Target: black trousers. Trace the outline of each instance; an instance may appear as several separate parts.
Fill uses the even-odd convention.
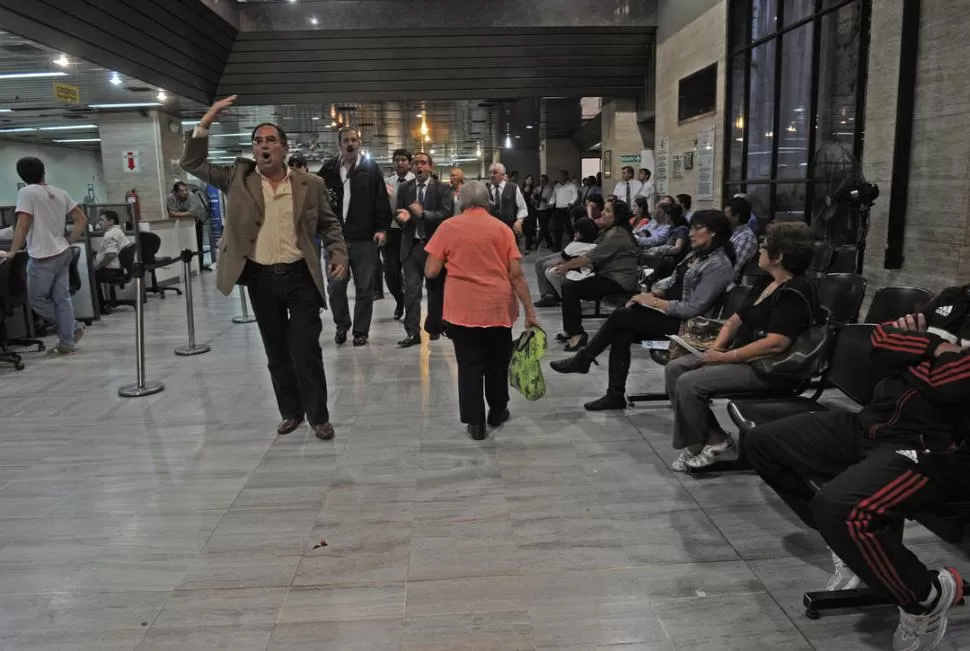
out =
[[[201,272],[204,267],[210,266],[204,262],[204,232],[207,225],[200,220],[196,219],[195,222],[195,231],[196,235],[199,267]]]
[[[266,353],[275,394],[281,417],[299,419],[305,415],[311,426],[329,422],[327,402],[327,386],[320,343],[322,324],[320,314],[323,302],[304,261],[285,265],[262,266],[249,261],[243,273]]]
[[[630,293],[614,281],[602,276],[594,275],[578,281],[563,279],[561,300],[563,327],[566,334],[571,336],[580,334],[584,332],[582,324],[582,300],[596,300],[610,295]]]
[[[399,305],[403,303],[403,282],[401,258],[401,230],[392,228],[386,231],[386,239],[385,246],[381,248],[380,253],[383,259],[383,264],[379,263],[375,277],[375,290],[380,292],[386,279],[387,288]]]
[[[589,341],[584,350],[585,354],[594,358],[608,348],[610,349],[608,391],[612,393],[624,394],[631,361],[631,346],[638,341],[665,339],[667,335],[677,333],[680,327],[681,321],[656,310],[640,306],[618,308],[608,317],[599,330]]]
[[[546,210],[539,210],[536,212],[538,225],[538,234],[537,236],[539,241],[544,241],[548,249],[553,249],[553,241],[550,222],[553,212],[550,208]]]
[[[569,208],[554,208],[551,223],[552,238],[553,244],[552,246],[553,250],[558,251],[564,246],[563,241],[564,233],[566,236],[566,244],[573,240],[574,232],[574,226],[571,219]]]
[[[485,401],[491,410],[499,412],[505,409],[509,401],[509,388],[508,371],[513,349],[513,344],[511,328],[501,327],[491,327],[483,328],[448,325],[448,331],[454,346],[458,367],[459,409],[461,422],[467,424],[484,424],[486,420]],[[483,397],[483,381],[484,385],[484,402]]]
[[[854,414],[836,411],[792,416],[755,428],[744,439],[744,453],[759,474],[785,501],[806,524],[818,530],[830,547],[869,587],[883,593],[905,608],[927,598],[934,575],[902,542],[905,519],[920,511],[930,510],[970,488],[970,480],[966,480],[966,461],[962,461],[962,471],[943,475],[958,482],[941,481],[940,469],[954,468],[963,455],[925,453],[917,435],[910,441],[871,442]]]
[[[349,271],[353,278],[355,289],[355,301],[353,318],[351,318],[348,299],[348,290],[349,276],[340,280],[329,277],[328,290],[335,327],[344,331],[352,329],[354,335],[368,336],[373,314],[373,279],[379,256],[377,244],[372,240],[346,241],[349,261]]]
[[[424,330],[430,334],[441,334],[444,328],[443,317],[444,284],[446,277],[445,269],[436,279],[425,279],[424,270],[427,255],[422,244],[416,240],[411,253],[403,263],[404,287],[404,303],[405,309],[404,324],[406,333],[410,336],[419,335],[421,315],[422,286],[426,287],[428,295],[428,313],[425,319]]]
[[[528,210],[528,214],[523,223],[523,233],[525,241],[525,246],[526,252],[538,246],[537,217],[537,212],[531,205]]]

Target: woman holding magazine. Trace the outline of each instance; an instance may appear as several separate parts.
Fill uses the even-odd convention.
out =
[[[587,373],[599,354],[610,348],[608,389],[605,396],[584,405],[587,410],[593,411],[626,408],[625,387],[631,360],[630,348],[633,343],[644,340],[659,340],[678,331],[682,321],[705,313],[713,306],[733,280],[734,251],[730,241],[732,230],[729,220],[720,211],[706,210],[695,213],[690,235],[692,251],[676,268],[671,276],[656,283],[652,291],[634,296],[627,305],[614,311],[585,347],[572,357],[552,363],[552,368],[559,373]]]
[[[817,301],[812,283],[805,275],[812,261],[814,239],[810,228],[803,222],[779,222],[770,225],[760,247],[759,267],[768,274],[756,284],[738,312],[725,322],[711,348],[699,356],[688,354],[671,361],[665,368],[666,392],[670,396],[674,412],[673,447],[683,451],[671,466],[674,471],[683,472],[708,466],[732,446],[730,437],[721,429],[710,406],[711,399],[726,393],[751,392],[755,394],[778,387],[782,381],[759,376],[747,361],[784,352],[798,336],[815,322]]]

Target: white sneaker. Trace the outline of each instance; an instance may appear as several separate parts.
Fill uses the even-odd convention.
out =
[[[671,469],[676,472],[680,472],[684,473],[688,472],[687,462],[695,456],[687,449],[683,449],[677,459],[672,462]]]
[[[916,615],[908,613],[901,608],[899,610],[900,615],[898,625],[894,635],[893,646],[894,651],[927,651],[937,648],[944,638],[947,625],[947,613],[952,606],[963,598],[963,582],[957,571],[951,568],[942,568],[937,575],[940,593],[936,606],[926,614]]]
[[[830,550],[832,557],[834,567],[834,571],[826,587],[826,591],[833,591],[848,590],[858,588],[861,582],[858,576],[845,564],[843,560]]]
[[[689,469],[701,469],[712,465],[716,462],[719,455],[733,448],[733,442],[729,438],[717,444],[706,444],[699,454],[693,456],[685,462]]]

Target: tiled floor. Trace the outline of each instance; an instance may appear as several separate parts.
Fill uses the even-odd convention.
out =
[[[807,620],[800,611],[801,592],[825,586],[828,558],[818,536],[804,529],[754,475],[696,478],[670,473],[670,413],[665,405],[644,406],[624,413],[586,414],[580,403],[603,393],[606,372],[600,367],[587,376],[548,375],[548,396],[534,404],[513,397],[512,420],[482,444],[468,440],[457,422],[454,354],[447,339],[399,351],[400,325],[391,320],[392,302],[379,302],[370,346],[334,348],[327,321],[325,351],[337,440],[326,444],[301,431],[276,438],[277,416],[256,326],[230,323],[240,304],[217,293],[211,274],[196,282],[198,338],[214,346],[209,355],[178,359],[171,351],[185,342],[184,302],[176,297],[148,302],[148,377],[166,382],[164,393],[141,399],[117,398],[117,387],[134,378],[133,317],[125,310],[90,328],[80,355],[55,361],[28,354],[25,372],[0,369],[0,649],[93,651],[322,649],[328,651],[555,650],[593,651],[888,649],[895,614],[888,609]],[[916,527],[909,531],[927,561],[966,564],[966,556]],[[952,621],[946,650],[970,648],[970,608],[960,608]],[[630,387],[658,388],[660,372],[644,355]],[[541,314],[550,334],[558,327],[558,312]]]

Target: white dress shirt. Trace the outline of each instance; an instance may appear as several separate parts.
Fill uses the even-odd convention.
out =
[[[578,202],[579,198],[577,186],[568,181],[565,183],[557,183],[553,190],[553,199],[554,207],[558,209],[566,209]]]
[[[120,225],[112,224],[105,232],[96,256],[95,265],[95,269],[107,268],[110,269],[120,269],[121,265],[119,257],[120,251],[130,243],[127,237]],[[105,262],[105,257],[111,253],[112,257],[109,261]]]
[[[649,213],[652,215],[655,208],[655,191],[653,182],[650,179],[641,185],[641,189],[638,196],[642,196],[647,199]]]
[[[349,208],[351,200],[351,185],[348,176],[351,166],[346,164],[341,155],[340,164],[340,178],[343,185],[342,216],[345,220],[349,212]],[[355,168],[361,164],[362,154],[358,153],[357,160],[352,164]]]
[[[634,200],[642,190],[642,184],[634,178],[629,181],[621,181],[616,184],[612,193],[621,201],[625,202],[632,209]],[[628,195],[628,188],[629,190],[629,198]]]
[[[516,185],[515,187],[516,205],[517,209],[516,216],[516,220],[524,220],[528,215],[528,208],[520,187]],[[502,181],[497,187],[498,188],[497,193],[499,205],[500,205],[502,195],[506,186],[506,182]],[[493,183],[492,188],[492,200],[495,201],[495,187]]]
[[[409,171],[405,176],[402,182],[396,172],[385,178],[389,198],[393,213],[397,213],[397,196],[398,190],[401,184],[415,179],[415,175]],[[392,219],[391,228],[396,229],[402,229],[396,220]]]

